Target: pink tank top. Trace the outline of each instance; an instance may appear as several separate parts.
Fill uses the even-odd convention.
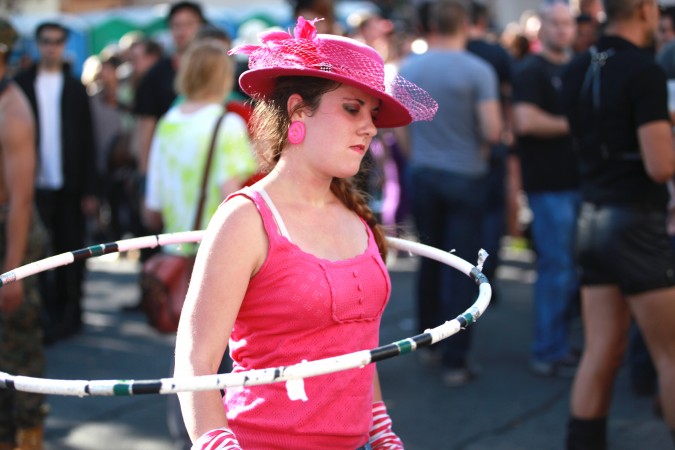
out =
[[[232,195],[244,195],[254,202],[261,216],[269,241],[268,255],[260,270],[251,280],[231,335],[230,350],[236,372],[289,365],[377,347],[381,316],[388,300],[391,288],[389,276],[369,227],[364,223],[368,238],[368,246],[364,253],[346,260],[330,261],[316,257],[303,251],[280,233],[272,212],[259,192],[246,188]],[[290,400],[284,383],[228,389],[224,399],[229,424],[245,450],[292,449],[296,450],[355,449],[366,444],[372,419],[371,407],[374,364],[365,367],[304,379],[307,400]]]

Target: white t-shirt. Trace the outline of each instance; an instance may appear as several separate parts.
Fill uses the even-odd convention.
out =
[[[190,231],[193,227],[204,168],[215,123],[225,110],[220,104],[211,104],[189,114],[181,112],[180,106],[174,106],[160,120],[154,135],[150,151],[146,181],[145,205],[148,209],[160,212],[164,223],[164,233]],[[255,172],[256,165],[252,152],[246,124],[240,116],[234,113],[228,113],[221,124],[214,152],[207,188],[201,224],[201,229],[205,227],[222,200],[221,188],[225,182],[234,178],[244,180]],[[166,246],[162,249],[171,253],[190,253],[189,246]]]
[[[63,187],[62,153],[61,142],[61,99],[63,87],[63,73],[59,71],[51,73],[38,72],[35,82],[35,88],[39,120],[39,159],[36,186],[40,188],[57,190]]]

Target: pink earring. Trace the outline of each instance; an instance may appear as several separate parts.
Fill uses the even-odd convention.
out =
[[[304,141],[306,130],[304,122],[300,121],[293,121],[290,126],[288,130],[288,139],[290,143],[295,145],[299,144]]]

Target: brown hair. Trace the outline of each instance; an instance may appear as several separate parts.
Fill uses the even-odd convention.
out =
[[[290,76],[278,78],[273,95],[265,101],[258,102],[255,106],[251,121],[255,151],[262,172],[270,172],[278,161],[284,148],[288,145],[287,133],[291,122],[290,118],[295,111],[305,108],[312,114],[318,109],[322,95],[338,88],[341,84],[332,80],[313,77]],[[351,179],[343,178],[333,178],[331,185],[331,191],[344,205],[365,220],[372,231],[382,257],[386,258],[387,248],[384,234],[367,202],[366,195],[354,187]],[[287,112],[288,100],[293,93],[301,96],[303,101],[295,107],[293,111]]]
[[[442,0],[432,4],[429,15],[429,27],[431,31],[443,36],[454,36],[459,34],[467,23],[468,19],[468,14],[466,9],[461,2],[450,0]]]
[[[224,100],[232,87],[234,70],[233,63],[227,53],[228,49],[223,42],[215,39],[207,38],[194,41],[188,48],[182,59],[176,79],[176,91],[191,99],[214,95],[221,95]]]

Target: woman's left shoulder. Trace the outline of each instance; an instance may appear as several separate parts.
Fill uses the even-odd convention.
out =
[[[256,206],[248,197],[241,195],[234,195],[220,205],[212,217],[207,228],[203,241],[208,246],[214,246],[219,249],[218,259],[230,261],[236,261],[240,264],[253,270],[260,266],[266,255],[267,243],[267,238],[261,218]]]

